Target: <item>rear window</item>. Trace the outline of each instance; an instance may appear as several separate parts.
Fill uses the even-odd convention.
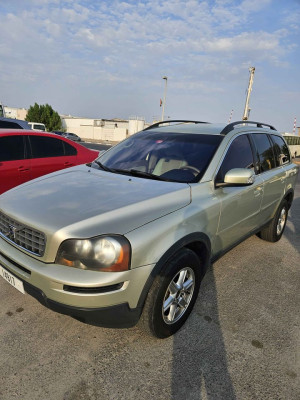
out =
[[[3,129],[1,128],[12,129],[23,129],[23,127],[17,123],[15,122],[5,121],[1,121],[0,119],[0,128]]]
[[[65,154],[66,156],[70,156],[77,155],[77,151],[75,147],[74,147],[68,143],[67,142],[63,142],[64,144],[65,150]]]
[[[24,149],[23,136],[19,135],[15,135],[17,136],[8,136],[0,137],[0,161],[11,161],[24,159]]]

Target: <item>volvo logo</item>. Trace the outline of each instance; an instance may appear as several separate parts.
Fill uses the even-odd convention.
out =
[[[3,233],[8,239],[15,241],[16,239],[16,233],[24,228],[23,226],[19,227],[18,228],[11,224],[9,224],[7,228]]]

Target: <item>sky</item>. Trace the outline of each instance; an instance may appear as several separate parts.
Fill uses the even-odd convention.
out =
[[[10,107],[27,108],[35,103],[49,104],[60,114],[92,118],[128,118],[134,116],[144,117],[148,123],[161,118],[162,112],[159,100],[164,98],[165,84],[164,76],[168,77],[165,107],[165,119],[187,119],[214,122],[228,122],[232,110],[232,121],[241,119],[243,115],[249,78],[249,67],[255,67],[254,81],[250,99],[250,119],[274,125],[279,131],[292,132],[295,116],[300,127],[300,0],[123,0],[78,0],[0,0],[0,102]]]

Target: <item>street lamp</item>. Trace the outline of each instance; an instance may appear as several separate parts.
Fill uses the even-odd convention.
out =
[[[168,80],[167,76],[163,76],[162,79],[165,80],[164,96],[163,100],[162,109],[162,114],[161,121],[165,120],[164,119],[164,115],[165,107],[166,100],[167,84],[167,80]]]

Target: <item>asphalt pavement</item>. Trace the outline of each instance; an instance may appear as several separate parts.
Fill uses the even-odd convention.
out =
[[[138,327],[125,330],[106,329],[87,325],[66,316],[55,313],[45,308],[30,296],[21,294],[1,278],[0,283],[0,400],[110,400],[115,399],[196,400],[255,400],[295,400],[300,398],[299,381],[299,320],[300,298],[299,282],[300,248],[300,178],[284,235],[278,244],[265,242],[254,236],[239,245],[212,266],[203,280],[201,291],[193,312],[184,327],[174,336],[164,340],[154,339],[141,332]]]

